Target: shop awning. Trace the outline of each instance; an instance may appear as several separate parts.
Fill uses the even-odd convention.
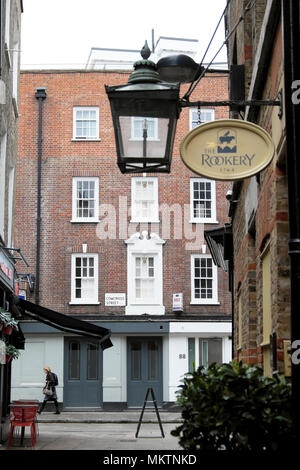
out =
[[[89,322],[80,320],[68,315],[63,314],[22,299],[15,296],[14,299],[15,306],[20,310],[22,310],[25,315],[29,317],[53,327],[59,330],[74,334],[80,335],[93,338],[99,342],[103,350],[113,346],[113,345],[110,339],[111,331],[105,328],[93,324]]]

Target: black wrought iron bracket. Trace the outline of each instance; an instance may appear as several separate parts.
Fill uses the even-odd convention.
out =
[[[4,250],[8,251],[10,256],[13,260],[21,260],[25,263],[28,268],[29,266],[29,264],[22,253],[20,248],[4,247],[2,246],[1,248]],[[17,252],[20,256],[20,257],[13,256],[10,252],[13,251]]]
[[[193,102],[182,100],[181,99],[179,104],[181,108],[190,107],[214,107],[237,106],[279,106],[278,114],[278,118],[281,119],[283,114],[282,105],[282,89],[278,94],[278,100],[252,100],[248,101],[242,100],[241,101],[237,100],[215,101],[199,101]]]

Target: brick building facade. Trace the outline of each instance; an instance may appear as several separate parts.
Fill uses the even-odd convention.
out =
[[[23,11],[23,2],[19,0],[0,1],[0,312],[16,317],[12,307],[15,290],[16,273],[14,257],[19,256],[15,250],[8,250],[13,246],[14,226],[14,209],[18,139],[19,105],[18,98],[19,86],[21,15]],[[3,316],[0,323],[0,442],[5,439],[9,423],[9,416],[11,363],[6,361],[6,345],[12,345],[18,348],[24,348],[24,343],[21,332],[11,335],[4,334]]]
[[[290,262],[288,252],[289,229],[288,218],[288,185],[286,167],[286,142],[285,115],[279,116],[279,106],[245,106],[230,112],[233,118],[241,118],[258,124],[269,132],[275,144],[276,154],[270,165],[256,176],[233,184],[231,205],[229,213],[232,223],[234,255],[234,357],[247,363],[257,364],[263,367],[266,375],[270,375],[275,369],[290,375],[287,357],[284,351],[290,337]],[[244,81],[245,99],[250,101],[255,99],[276,100],[284,88],[282,25],[280,2],[274,1],[255,1],[246,11],[247,1],[235,0],[230,3],[226,12],[226,26],[230,32],[244,13],[244,18],[229,39],[228,48],[228,64],[244,66]]]
[[[124,71],[22,71],[20,86],[20,126],[16,205],[16,243],[22,246],[32,274],[36,275],[37,199],[37,173],[38,103],[35,95],[36,89],[45,88],[46,96],[42,104],[42,142],[40,267],[39,284],[32,293],[23,285],[28,300],[36,302],[37,288],[39,305],[111,329],[113,346],[102,354],[94,343],[73,338],[35,322],[22,322],[27,346],[24,354],[14,366],[14,392],[16,397],[25,394],[38,397],[40,392],[39,381],[45,361],[60,375],[59,398],[68,407],[141,406],[148,386],[154,388],[159,404],[173,402],[182,376],[190,368],[214,359],[221,361],[231,361],[231,301],[226,273],[214,266],[204,239],[204,229],[221,225],[228,221],[228,202],[224,198],[231,184],[201,179],[186,168],[179,155],[180,143],[189,130],[198,123],[198,109],[183,109],[178,123],[170,175],[142,174],[122,175],[117,167],[114,137],[109,104],[104,85],[115,85],[128,82],[129,73]],[[221,72],[205,76],[194,93],[195,99],[224,100],[227,96],[227,75]],[[223,118],[228,115],[227,108],[201,109],[202,120]],[[178,311],[173,308],[173,294],[182,294],[183,305]],[[133,122],[131,138],[139,139],[139,122]],[[92,400],[83,394],[88,385],[82,375],[88,375]],[[88,356],[87,369],[80,367]],[[158,138],[153,121],[153,138]]]

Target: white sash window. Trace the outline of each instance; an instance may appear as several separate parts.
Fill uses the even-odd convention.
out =
[[[137,256],[135,260],[136,264],[135,289],[136,299],[153,302],[152,301],[155,295],[154,285],[155,287],[154,260],[154,256]]]
[[[191,130],[198,126],[202,123],[208,122],[214,120],[215,116],[215,112],[214,109],[204,108],[200,108],[200,120],[201,122],[199,124],[199,113],[198,108],[190,108],[190,130]]]
[[[159,222],[158,209],[158,183],[157,178],[139,177],[141,178],[132,178],[132,217],[131,222]]]
[[[217,268],[213,262],[212,257],[209,255],[200,254],[202,255],[192,255],[191,260],[191,281],[192,303],[199,304],[213,304],[218,303],[218,289],[217,272]]]
[[[158,235],[153,233],[149,235],[146,231],[134,234],[125,242],[127,245],[127,277],[128,287],[127,304],[125,312],[128,315],[141,315],[145,314],[156,315],[162,315],[166,312],[163,303],[163,267],[162,260],[164,240],[160,239]]]
[[[99,107],[73,107],[73,139],[78,140],[99,140]]]
[[[73,180],[72,212],[72,222],[98,222],[99,194],[99,179],[96,177],[74,177]]]
[[[216,223],[216,183],[214,180],[210,180],[202,178],[191,178],[190,183],[190,196],[191,218],[191,223],[199,222],[202,223]]]
[[[71,303],[82,304],[93,304],[98,303],[98,254],[72,254],[72,278],[71,299]]]

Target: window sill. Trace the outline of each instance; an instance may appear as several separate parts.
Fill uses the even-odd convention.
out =
[[[100,302],[82,302],[84,301],[79,302],[73,301],[68,302],[69,305],[99,305],[102,303]]]
[[[210,219],[192,219],[188,222],[194,224],[195,223],[210,224],[219,224],[219,221]]]
[[[83,220],[72,219],[71,218],[70,223],[98,223],[100,222],[99,219],[95,219],[91,220],[87,219]]]
[[[72,138],[71,141],[74,142],[100,142],[101,140],[100,138],[90,139],[76,138]]]
[[[149,219],[145,220],[138,220],[132,219],[128,222],[133,223],[159,223],[162,222],[158,219],[152,220]]]
[[[196,301],[192,301],[191,300],[190,305],[220,305],[221,303],[217,301],[206,302]]]
[[[125,307],[125,315],[135,315],[142,316],[146,314],[149,315],[164,315],[165,313],[165,308],[163,305],[155,304],[130,304]]]

